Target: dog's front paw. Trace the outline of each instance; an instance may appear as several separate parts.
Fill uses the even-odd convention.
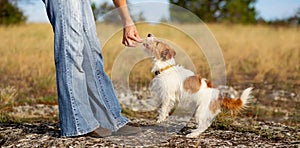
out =
[[[192,130],[192,132],[185,137],[192,138],[196,138],[205,130],[198,129],[194,129],[196,130]]]
[[[188,138],[197,138],[199,135],[199,133],[192,133],[194,132],[191,133],[185,136]]]
[[[155,121],[158,123],[162,123],[164,120],[157,119],[159,120]]]
[[[165,121],[166,119],[167,118],[163,116],[159,116],[157,120],[157,123],[161,123]]]

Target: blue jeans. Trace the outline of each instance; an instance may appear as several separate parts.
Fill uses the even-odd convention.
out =
[[[86,134],[94,130],[100,126],[115,131],[126,124],[128,120],[127,118],[121,115],[121,108],[117,98],[111,81],[104,71],[104,66],[100,44],[97,36],[94,18],[92,12],[90,2],[89,0],[43,0],[45,4],[48,16],[53,28],[54,34],[54,54],[55,58],[58,98],[61,136],[76,136]]]

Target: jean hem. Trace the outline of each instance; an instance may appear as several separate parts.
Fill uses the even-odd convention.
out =
[[[89,133],[93,131],[99,127],[101,126],[99,125],[98,125],[93,128],[89,128],[85,130],[77,131],[79,132],[69,133],[61,134],[61,137],[72,137],[81,136]]]
[[[120,121],[122,121],[117,123],[117,124],[112,131],[115,132],[119,129],[124,126],[131,121],[127,118],[122,116],[116,120]]]
[[[92,128],[89,128],[85,130],[81,130],[77,132],[71,133],[69,133],[61,134],[61,137],[72,137],[81,136],[89,133],[102,126],[99,123],[98,125]],[[131,121],[127,118],[122,116],[123,117],[118,118],[119,122],[121,119],[122,121],[117,123],[116,126],[112,127],[115,128],[111,130],[114,132],[115,132],[119,129],[124,126]]]

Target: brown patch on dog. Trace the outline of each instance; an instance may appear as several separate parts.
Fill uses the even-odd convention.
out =
[[[221,108],[221,102],[218,98],[218,100],[214,100],[210,102],[209,108],[210,110],[213,114],[216,113],[217,110]]]
[[[208,80],[205,80],[206,84],[207,82],[207,87],[209,88],[213,88],[212,82]]]
[[[168,60],[172,58],[176,55],[176,53],[173,49],[169,48],[165,48],[161,51],[160,55],[161,54],[162,61],[163,60]]]
[[[238,99],[224,98],[222,101],[222,107],[229,110],[236,111],[234,110],[239,110],[242,106],[242,101],[239,97]]]
[[[186,92],[187,91],[189,93],[195,93],[200,89],[201,85],[201,76],[199,75],[195,75],[197,76],[191,76],[185,79],[184,82],[183,86]]]
[[[170,58],[175,57],[176,53],[174,49],[173,49],[167,44],[161,41],[156,40],[151,42],[150,42],[146,44],[146,48],[147,48],[151,51],[153,55],[156,59],[167,60],[172,59]]]

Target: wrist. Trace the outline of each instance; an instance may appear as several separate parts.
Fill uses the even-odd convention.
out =
[[[125,27],[134,25],[134,23],[132,19],[130,18],[128,19],[124,19],[123,22],[123,26]]]

